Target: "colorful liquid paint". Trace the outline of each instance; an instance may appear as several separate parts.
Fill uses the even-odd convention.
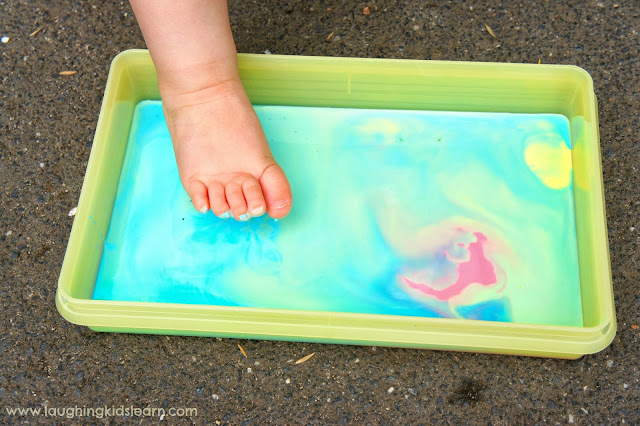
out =
[[[242,223],[196,212],[180,183],[171,142],[159,101],[143,101],[137,106],[95,291],[94,299],[219,305],[490,320],[538,324],[582,326],[582,318],[572,186],[571,152],[568,120],[561,115],[458,113],[266,106],[255,106],[273,151],[291,181],[294,202],[291,214],[280,222],[264,217]]]

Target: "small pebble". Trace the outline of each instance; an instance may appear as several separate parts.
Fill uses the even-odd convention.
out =
[[[264,54],[268,55],[272,54],[270,50],[266,49],[264,50]]]
[[[219,400],[219,396],[217,394],[213,394],[212,397],[213,400]]]
[[[6,36],[2,36],[0,39],[1,42],[3,43],[7,43],[10,39],[10,38]]]
[[[394,392],[394,387],[390,387],[390,388],[386,391],[390,394]]]
[[[571,414],[569,414],[568,418],[568,422],[570,423],[574,423],[575,421],[575,419],[573,415]]]
[[[586,408],[581,408],[581,409],[585,414],[589,414],[588,410],[584,409]]]
[[[409,394],[411,394],[413,396],[417,396],[417,392],[412,388],[408,388],[407,390]]]
[[[259,366],[260,364],[260,362],[256,361],[255,363],[254,361],[254,366]]]
[[[10,230],[6,232],[5,235],[5,236],[9,237],[8,236],[12,235],[12,231]]]
[[[285,381],[286,384],[290,384],[291,382],[291,381],[288,377]]]
[[[71,209],[68,214],[69,217],[73,217],[75,216],[77,211],[77,207],[75,207]]]
[[[40,168],[44,168],[45,164],[42,162],[39,163]]]
[[[247,373],[251,373],[252,371],[253,370],[249,367],[248,369],[247,367]]]
[[[625,390],[629,388],[629,384],[625,383],[624,382],[623,387]]]
[[[606,363],[607,367],[611,368],[613,366],[614,362],[613,360],[608,360]]]

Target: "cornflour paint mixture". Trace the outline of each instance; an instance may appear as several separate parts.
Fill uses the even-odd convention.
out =
[[[171,142],[159,101],[143,101],[137,106],[93,299],[218,305],[508,321],[537,324],[582,326],[582,318],[572,184],[571,151],[568,120],[561,115],[427,112],[272,106],[255,106],[275,156],[291,181],[294,203],[290,216],[277,222],[265,216],[242,223],[196,212],[180,183]]]

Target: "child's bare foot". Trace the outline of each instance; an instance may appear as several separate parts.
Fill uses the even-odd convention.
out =
[[[291,189],[284,173],[273,157],[260,123],[239,78],[232,78],[192,92],[180,93],[174,92],[163,96],[163,105],[167,122],[172,138],[181,180],[195,208],[202,212],[210,210],[219,217],[226,218],[233,216],[237,220],[247,220],[265,213],[274,218],[282,218],[290,212],[292,200]]]
[[[283,217],[290,212],[292,198],[289,184],[282,170],[275,162],[260,124],[239,78],[237,56],[228,16],[227,2],[223,0],[195,0],[184,2],[168,0],[132,0],[131,3],[156,67],[159,87],[174,148],[181,180],[195,207],[202,212],[210,210],[222,217],[234,216],[238,221],[266,213],[275,218]]]

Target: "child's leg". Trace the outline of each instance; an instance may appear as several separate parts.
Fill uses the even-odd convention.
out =
[[[266,213],[275,218],[282,218],[290,212],[292,198],[289,184],[280,166],[275,162],[260,124],[241,83],[237,68],[237,57],[228,17],[226,0],[130,0],[158,73],[159,86],[167,123],[171,134],[182,183],[197,209],[203,212],[210,210],[221,217],[230,210],[235,218],[241,220]]]

